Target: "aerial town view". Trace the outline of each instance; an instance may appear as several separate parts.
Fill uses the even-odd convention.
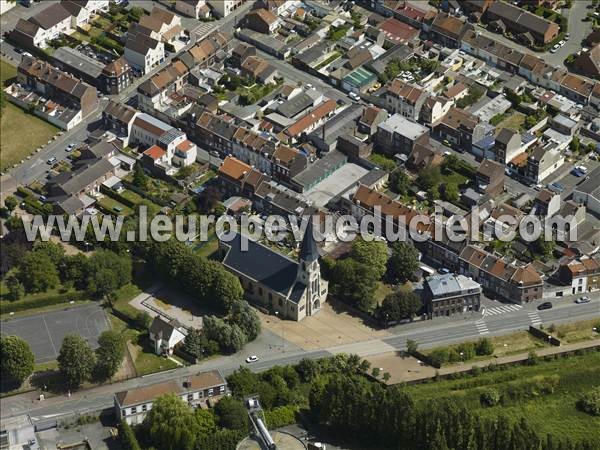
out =
[[[600,0],[0,0],[0,450],[600,450]]]

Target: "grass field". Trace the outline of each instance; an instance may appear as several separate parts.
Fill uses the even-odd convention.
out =
[[[515,131],[519,131],[523,125],[525,120],[525,115],[519,112],[514,112],[508,116],[498,124],[496,130],[500,130],[503,128],[507,128]]]
[[[6,105],[2,112],[2,116],[0,120],[0,170],[4,171],[24,159],[40,146],[47,143],[60,129],[32,115],[25,112],[15,105],[6,100]],[[16,68],[3,61],[0,61],[0,77],[3,89],[7,82],[16,76]]]
[[[596,318],[591,320],[579,322],[562,324],[554,327],[552,334],[559,338],[564,343],[574,343],[598,338],[599,334],[592,329],[600,326],[600,319]]]
[[[569,437],[576,439],[588,439],[600,447],[600,417],[594,417],[578,411],[575,405],[583,393],[600,384],[600,352],[595,351],[582,355],[542,362],[532,366],[516,366],[503,370],[483,373],[475,377],[439,381],[406,387],[417,401],[444,398],[452,398],[466,405],[469,409],[486,417],[503,415],[515,421],[525,416],[532,426],[541,434],[551,433],[558,438]],[[538,393],[519,400],[502,401],[497,407],[482,407],[479,399],[482,391],[487,388],[495,388],[502,396],[511,391],[517,391],[525,384],[530,383],[534,387],[542,381],[551,377],[557,382],[553,392],[549,394]]]

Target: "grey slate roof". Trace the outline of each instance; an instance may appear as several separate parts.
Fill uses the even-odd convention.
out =
[[[241,238],[239,234],[231,241],[222,243],[230,248],[229,249],[223,261],[224,265],[233,271],[246,276],[264,285],[273,291],[281,294],[287,297],[296,282],[298,267],[298,263],[258,243],[248,239],[248,251],[243,251],[241,247]]]
[[[320,255],[319,254],[317,245],[313,234],[314,226],[312,216],[310,216],[303,239],[301,245],[300,252],[299,256],[301,261],[305,261],[311,263],[318,259]]]
[[[279,105],[277,109],[278,113],[288,118],[292,118],[309,107],[313,105],[313,99],[307,94],[304,92],[299,94]]]

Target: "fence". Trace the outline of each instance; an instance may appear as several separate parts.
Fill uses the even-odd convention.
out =
[[[538,338],[555,346],[560,346],[561,342],[557,337],[552,336],[546,331],[535,327],[530,324],[528,331],[531,334],[535,337]]]

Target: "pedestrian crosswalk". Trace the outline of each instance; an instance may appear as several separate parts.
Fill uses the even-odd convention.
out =
[[[501,314],[516,311],[518,311],[522,309],[522,305],[503,305],[503,306],[487,308],[485,310],[483,316],[488,316]]]
[[[213,29],[215,25],[215,24],[210,22],[206,22],[194,29],[194,33],[197,35],[200,40],[202,38],[206,35],[210,33]]]
[[[489,334],[489,330],[486,324],[483,320],[478,320],[480,321],[475,322],[475,325],[479,334],[483,335],[485,334]]]
[[[529,312],[528,315],[532,324],[532,325],[537,326],[543,323],[537,311],[532,311],[534,312]]]

